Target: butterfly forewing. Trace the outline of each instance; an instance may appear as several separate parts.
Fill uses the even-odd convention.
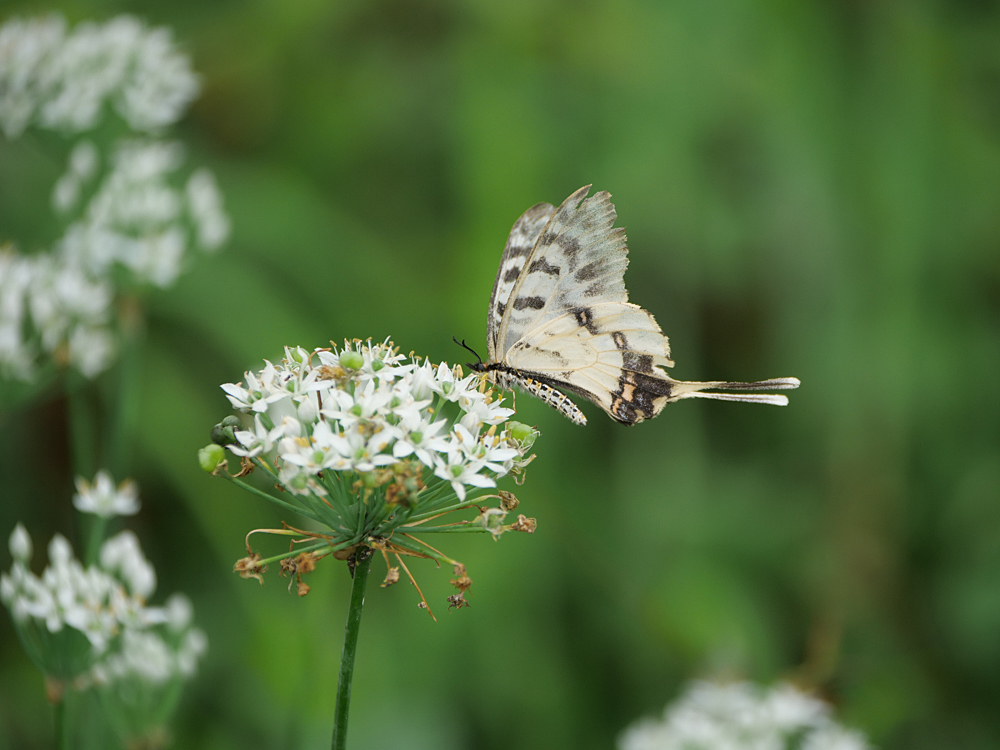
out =
[[[491,361],[498,359],[497,347],[497,339],[502,320],[512,291],[539,236],[555,212],[555,207],[547,203],[539,203],[526,211],[515,223],[511,231],[501,259],[491,296],[488,314],[488,356]]]
[[[498,335],[497,352],[501,359],[518,340],[534,328],[569,311],[598,302],[626,302],[627,298],[623,276],[628,263],[625,230],[612,228],[617,215],[608,193],[602,191],[584,200],[589,190],[587,186],[576,191],[561,204],[539,236],[511,293]]]

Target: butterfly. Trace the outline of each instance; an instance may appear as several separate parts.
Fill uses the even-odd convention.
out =
[[[623,276],[628,264],[625,229],[613,227],[617,214],[606,190],[588,198],[589,184],[572,193],[558,208],[544,202],[531,207],[514,224],[503,252],[489,303],[487,333],[488,361],[467,364],[473,370],[485,373],[490,382],[505,390],[522,389],[552,406],[578,425],[586,425],[586,416],[563,391],[573,393],[595,403],[613,419],[628,426],[658,415],[667,403],[693,397],[781,405],[789,403],[785,395],[761,394],[750,391],[795,389],[801,384],[797,378],[777,378],[754,382],[685,382],[672,379],[660,368],[673,366],[668,341],[650,313],[629,302]]]

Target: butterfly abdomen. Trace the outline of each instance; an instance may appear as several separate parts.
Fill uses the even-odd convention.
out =
[[[545,383],[520,373],[508,369],[502,370],[498,368],[494,370],[494,379],[498,386],[506,390],[512,390],[515,386],[539,399],[556,409],[576,424],[583,426],[587,423],[586,417],[573,401],[560,391]]]

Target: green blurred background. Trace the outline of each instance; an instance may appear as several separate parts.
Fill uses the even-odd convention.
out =
[[[349,582],[344,566],[322,565],[303,601],[272,575],[263,588],[230,572],[247,530],[280,522],[260,501],[200,472],[194,453],[229,407],[219,388],[290,344],[312,347],[345,337],[385,337],[436,360],[466,361],[451,336],[485,347],[486,304],[507,232],[522,211],[539,200],[557,203],[583,183],[611,191],[630,241],[630,298],[653,312],[671,340],[680,379],[802,378],[787,410],[703,401],[672,405],[655,421],[624,429],[585,403],[592,424],[581,430],[526,395],[518,399],[520,418],[539,425],[538,457],[518,495],[539,526],[535,536],[457,537],[446,546],[476,580],[469,610],[444,612],[450,571],[411,565],[440,618],[433,624],[407,585],[368,593],[350,724],[354,748],[608,748],[627,723],[658,710],[693,676],[792,678],[817,688],[880,748],[1000,748],[1000,26],[1000,9],[992,2],[710,0],[602,2],[315,1],[89,1],[58,4],[72,22],[130,12],[173,29],[202,76],[203,92],[179,130],[192,158],[217,172],[235,233],[224,253],[199,260],[175,288],[148,298],[141,404],[131,464],[145,505],[129,524],[160,573],[159,595],[187,591],[211,645],[174,726],[180,748],[320,748],[328,745]],[[0,416],[0,537],[22,520],[40,547],[53,532],[79,533],[70,500],[65,403],[53,393]],[[0,629],[0,748],[42,747],[51,734],[41,678],[22,654],[5,614]],[[47,193],[62,167],[5,147],[0,170],[0,234],[19,240],[49,214]],[[5,2],[0,17],[41,13],[53,5]]]

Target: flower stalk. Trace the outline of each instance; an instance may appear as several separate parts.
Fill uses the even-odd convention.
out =
[[[380,343],[356,339],[314,351],[287,346],[282,361],[245,374],[245,382],[222,385],[230,404],[245,417],[227,416],[211,430],[213,445],[199,450],[199,463],[205,471],[224,478],[285,511],[292,511],[311,523],[282,521],[280,529],[255,529],[246,535],[247,556],[235,562],[234,573],[262,582],[269,566],[278,563],[279,575],[290,577],[289,590],[305,597],[311,589],[305,579],[323,559],[347,561],[353,582],[345,629],[333,725],[332,748],[345,749],[354,669],[365,591],[374,553],[379,551],[387,569],[380,587],[387,588],[407,577],[419,598],[417,606],[436,619],[404,557],[427,560],[453,568],[455,593],[445,598],[451,610],[470,606],[465,594],[473,584],[463,564],[423,539],[430,533],[473,532],[497,538],[507,531],[533,533],[536,522],[519,515],[517,523],[504,525],[503,519],[518,503],[513,494],[496,488],[498,480],[507,477],[520,484],[533,457],[530,451],[539,432],[510,418],[514,413],[477,373],[465,377],[460,368],[401,353],[388,339]],[[261,533],[285,540],[286,551],[265,556],[250,544]],[[475,510],[479,516],[447,524],[448,514]],[[227,453],[239,459],[238,470],[231,473]],[[499,500],[499,508],[485,505]]]
[[[347,618],[338,685],[332,744],[332,750],[345,750],[354,667],[366,586],[370,571],[373,554],[372,550],[366,547],[360,547],[354,555],[353,581],[351,598]]]

